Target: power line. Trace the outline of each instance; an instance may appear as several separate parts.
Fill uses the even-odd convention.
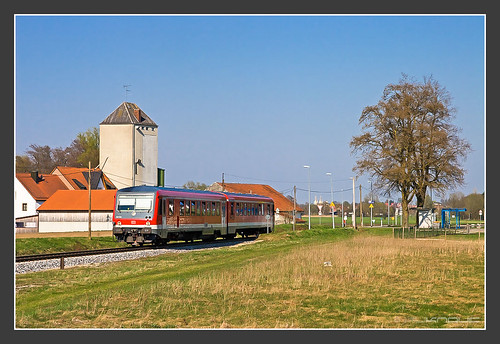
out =
[[[333,193],[337,193],[346,191],[350,191],[354,189],[352,188],[347,189],[335,190],[334,189]],[[330,190],[326,191],[323,191],[311,190],[312,193],[328,193],[332,192]],[[307,189],[297,188],[297,190],[306,191],[308,192],[309,190]]]
[[[294,181],[274,180],[266,179],[256,178],[241,176],[225,173],[225,176],[230,176],[243,179],[261,181],[271,182],[278,183],[298,184],[302,183],[306,183],[306,181]],[[335,179],[332,181],[337,182],[350,181],[350,179]],[[322,183],[328,183],[328,181],[311,181],[311,183],[321,184]]]

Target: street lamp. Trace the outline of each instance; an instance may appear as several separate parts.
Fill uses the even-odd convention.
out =
[[[342,211],[341,209],[342,214],[341,215],[342,227],[345,227],[344,216],[344,193],[343,195],[344,190],[342,189],[341,188],[342,198],[341,196],[342,200],[342,205],[341,207]]]
[[[326,175],[329,175],[331,180],[331,205],[333,202],[333,177],[331,172],[327,172]],[[334,218],[334,211],[333,207],[331,207],[332,221],[332,228],[335,229]]]
[[[352,178],[353,184],[353,211],[352,218],[353,228],[356,229],[356,225],[355,208],[355,183],[356,177],[350,177],[351,180]]]
[[[308,165],[304,165],[303,167],[308,169],[308,179],[309,193],[308,191],[309,198],[308,211],[309,209],[308,224],[308,228],[310,231],[311,227],[311,193],[310,176],[310,166]]]

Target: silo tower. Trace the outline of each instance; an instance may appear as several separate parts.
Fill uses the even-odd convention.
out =
[[[128,102],[124,102],[105,119],[100,124],[100,148],[99,165],[102,170],[118,189],[131,186],[144,185],[157,185],[158,161],[158,125],[135,104]]]

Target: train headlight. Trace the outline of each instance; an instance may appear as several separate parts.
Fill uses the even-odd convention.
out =
[[[121,221],[118,221],[117,224],[117,226],[121,226]]]
[[[146,223],[146,226],[150,226],[150,221],[146,221],[145,225]]]

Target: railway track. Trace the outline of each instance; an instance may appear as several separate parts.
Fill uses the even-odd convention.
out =
[[[21,262],[25,262],[41,260],[56,259],[61,259],[70,257],[74,257],[103,254],[120,253],[134,251],[162,249],[170,248],[173,249],[180,249],[187,246],[201,246],[199,248],[217,246],[223,243],[227,245],[233,243],[237,243],[245,241],[253,240],[256,238],[234,238],[236,239],[224,240],[217,240],[210,242],[200,242],[178,243],[173,243],[165,245],[151,245],[136,247],[131,247],[113,248],[103,249],[87,250],[53,253],[30,255],[16,256],[16,263]]]

